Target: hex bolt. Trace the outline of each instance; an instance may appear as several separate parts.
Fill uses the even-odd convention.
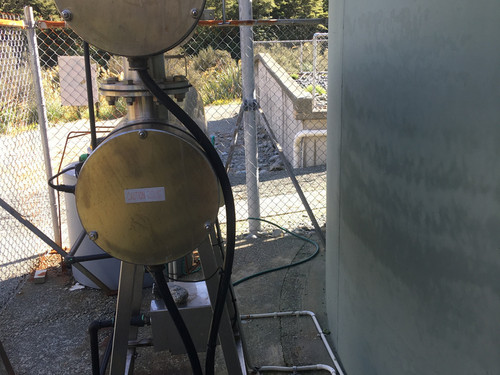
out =
[[[115,105],[116,101],[116,97],[108,96],[106,98],[107,103],[111,106]]]
[[[68,22],[71,21],[73,16],[70,10],[68,9],[64,9],[61,13],[63,19]]]
[[[147,138],[148,134],[147,131],[143,130],[140,130],[138,133],[140,138],[143,139]]]
[[[198,17],[200,14],[199,10],[197,8],[193,8],[191,11],[191,16],[194,18],[198,18]]]
[[[118,78],[116,77],[108,77],[106,80],[106,84],[114,84],[118,82]]]
[[[96,241],[98,237],[98,233],[96,231],[92,231],[88,233],[90,240],[95,241]]]
[[[132,105],[134,103],[135,99],[134,97],[126,97],[126,101],[127,105]]]

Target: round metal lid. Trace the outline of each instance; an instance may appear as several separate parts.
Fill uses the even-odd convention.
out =
[[[195,27],[203,11],[205,0],[126,0],[54,0],[67,23],[78,35],[91,44],[99,48],[114,54],[130,57],[155,55],[175,47],[188,37]]]
[[[75,196],[78,213],[83,226],[87,232],[103,250],[117,258],[130,263],[147,265],[164,264],[179,258],[193,251],[208,235],[207,227],[215,222],[219,207],[219,182],[204,153],[190,137],[179,131],[146,128],[135,130],[125,128],[105,140],[89,157],[83,166],[77,181]]]

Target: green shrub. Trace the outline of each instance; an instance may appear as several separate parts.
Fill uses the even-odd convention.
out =
[[[198,52],[198,55],[192,57],[191,60],[192,64],[190,65],[196,70],[204,72],[212,68],[222,68],[222,69],[226,66],[231,65],[234,60],[232,59],[230,54],[228,51],[220,50],[215,50],[210,46]]]
[[[326,89],[319,85],[316,85],[314,90],[316,94],[323,95],[324,95],[327,93]],[[304,89],[310,93],[314,92],[313,91],[313,85],[309,85]]]
[[[235,61],[222,69],[212,69],[206,72],[203,77],[203,84],[197,87],[205,105],[212,104],[218,104],[230,102],[237,100],[241,98],[241,68]]]

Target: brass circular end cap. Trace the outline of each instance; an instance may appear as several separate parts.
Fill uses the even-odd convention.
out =
[[[136,0],[123,1],[109,0],[55,0],[56,4],[70,27],[83,39],[95,46],[113,54],[130,57],[155,55],[168,50],[178,45],[190,35],[197,24],[205,5],[205,0],[184,0],[180,1]],[[193,18],[193,9],[197,10],[199,16]]]
[[[219,207],[219,185],[216,175],[204,153],[191,137],[173,128],[162,130],[155,128],[144,128],[136,131],[125,128],[104,141],[89,157],[83,166],[77,181],[75,196],[78,213],[83,226],[88,233],[94,231],[99,234],[95,241],[104,251],[121,260],[135,264],[152,265],[168,263],[193,251],[207,236],[207,225],[215,222]]]

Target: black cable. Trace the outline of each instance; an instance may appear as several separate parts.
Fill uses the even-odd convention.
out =
[[[60,191],[74,194],[75,192],[75,185],[65,185],[63,184],[59,185],[55,185],[53,182],[56,178],[67,172],[71,170],[76,170],[78,164],[76,164],[71,166],[64,169],[55,175],[49,178],[48,183],[50,187],[58,191]]]
[[[194,344],[182,317],[171,294],[163,272],[163,266],[149,266],[148,268],[150,273],[153,277],[159,292],[173,321],[182,340],[188,355],[193,373],[195,375],[203,375],[202,370],[195,345]]]
[[[148,73],[146,60],[142,59],[130,59],[130,68],[138,71],[139,76],[147,88],[158,100],[164,106],[188,129],[205,152],[220,182],[224,199],[226,209],[227,227],[226,255],[224,259],[224,266],[219,284],[217,296],[215,304],[207,347],[205,367],[205,375],[213,375],[215,370],[215,355],[218,333],[225,305],[227,294],[231,284],[231,276],[234,257],[236,226],[236,222],[234,200],[230,182],[224,166],[217,152],[210,141],[192,118],[183,111],[156,83]]]
[[[293,263],[269,269],[252,274],[236,281],[231,285],[236,286],[244,282],[253,278],[261,276],[265,274],[285,269],[294,267],[300,265],[313,259],[319,252],[320,248],[318,244],[314,241],[308,238],[295,233],[288,230],[270,221],[260,218],[255,218],[249,217],[248,220],[257,220],[268,223],[298,238],[315,246],[315,250],[313,254],[303,259]]]
[[[96,128],[94,107],[93,88],[93,81],[91,73],[90,50],[88,42],[84,41],[83,45],[84,49],[84,60],[85,66],[86,84],[88,104],[89,120],[90,124],[91,142],[91,147],[93,151],[97,147],[97,143]]]

